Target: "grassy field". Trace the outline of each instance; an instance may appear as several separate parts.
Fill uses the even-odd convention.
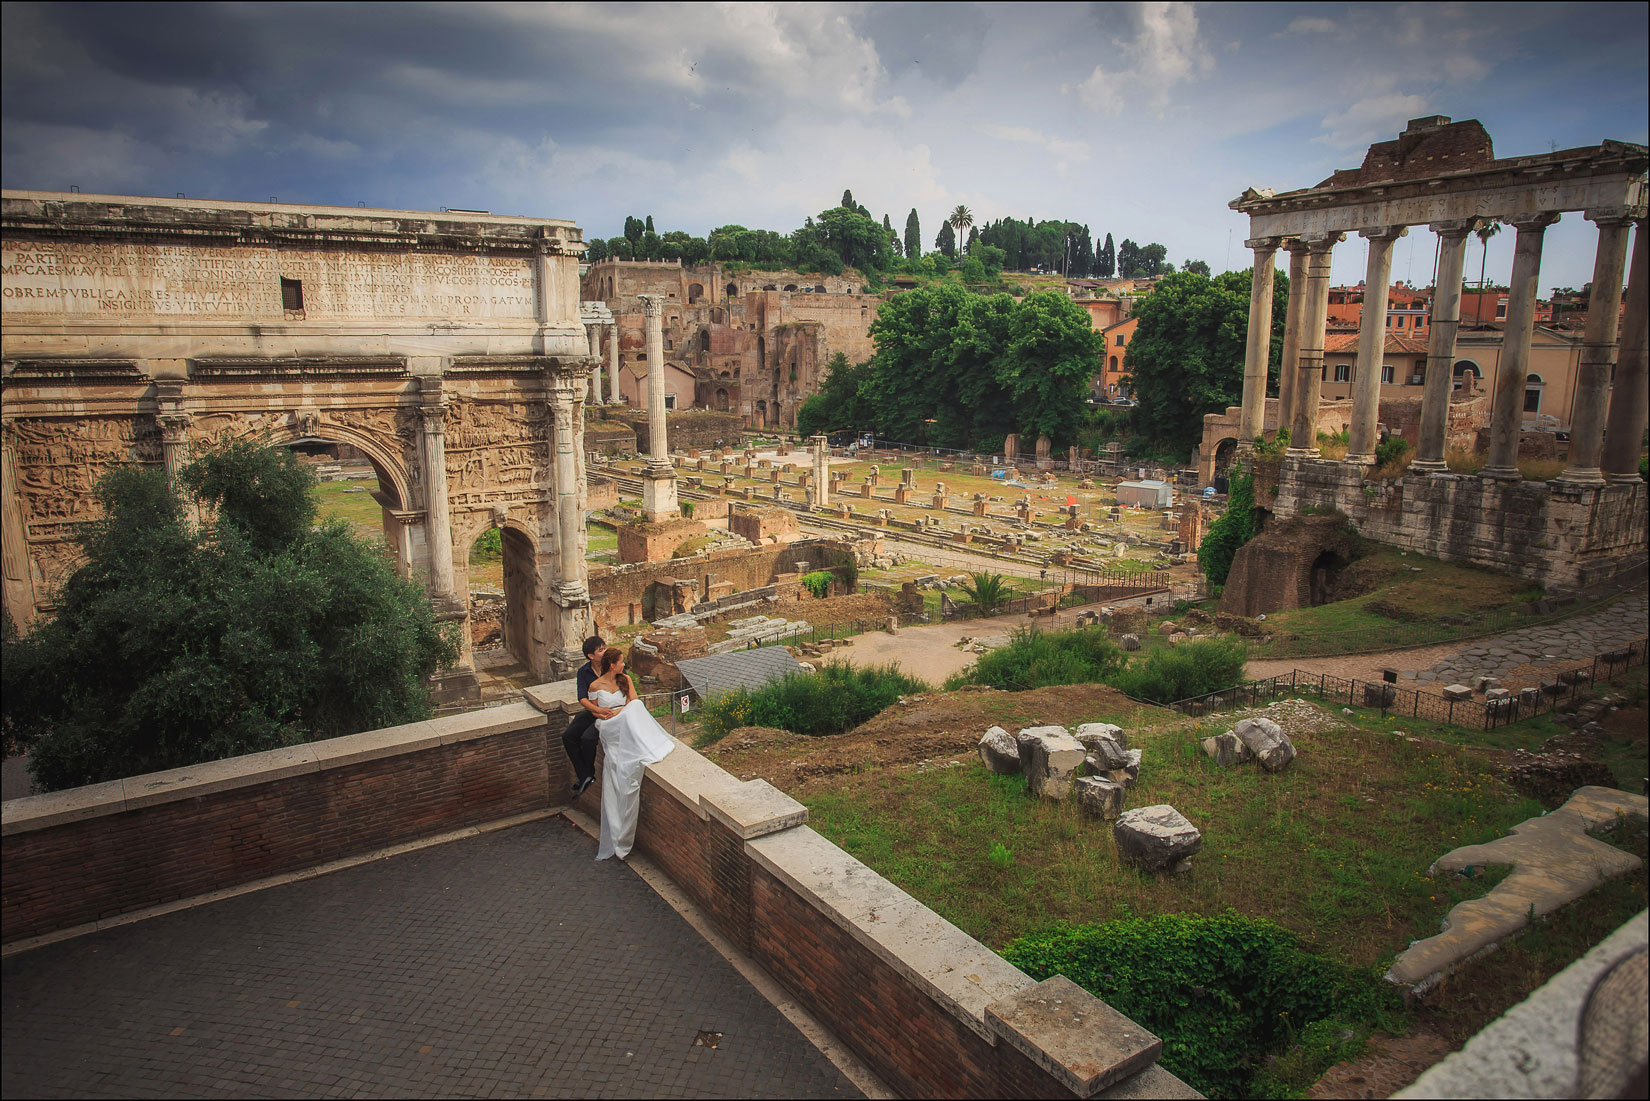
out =
[[[369,492],[377,486],[371,479],[363,481],[339,481],[318,483],[317,494],[320,516],[327,518],[335,517],[346,520],[363,536],[383,540],[382,508]]]
[[[1431,880],[1425,870],[1445,850],[1496,838],[1517,822],[1542,813],[1539,804],[1516,795],[1495,779],[1481,757],[1462,747],[1350,727],[1295,737],[1300,755],[1288,771],[1274,776],[1251,766],[1220,770],[1200,751],[1198,740],[1228,727],[1224,720],[1203,726],[1179,724],[1133,733],[1130,743],[1144,749],[1144,766],[1128,805],[1172,804],[1204,831],[1204,847],[1189,874],[1158,880],[1120,865],[1109,828],[1084,817],[1073,803],[1046,803],[1027,795],[1020,776],[996,777],[974,761],[924,771],[847,776],[838,790],[808,795],[812,826],[972,934],[994,947],[1050,921],[1087,922],[1166,912],[1216,914],[1230,907],[1243,914],[1270,918],[1348,964],[1371,965],[1433,931],[1453,902],[1487,888],[1483,883]],[[1011,855],[992,859],[997,843]]]
[[[1274,632],[1272,644],[1254,647],[1254,657],[1344,653],[1416,646],[1493,629],[1521,614],[1525,605],[1541,596],[1541,590],[1523,579],[1370,544],[1370,553],[1347,567],[1337,582],[1340,591],[1355,594],[1323,605],[1275,612],[1267,617],[1267,628]],[[1445,615],[1458,622],[1444,622]]]

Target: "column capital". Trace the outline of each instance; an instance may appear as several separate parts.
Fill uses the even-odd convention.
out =
[[[1345,240],[1345,232],[1336,231],[1325,233],[1303,234],[1300,238],[1313,253],[1327,253],[1336,245]]]
[[[1275,251],[1283,244],[1283,238],[1277,236],[1246,239],[1243,243],[1245,247],[1255,251]]]
[[[1541,212],[1536,213],[1516,215],[1502,220],[1520,232],[1542,232],[1549,226],[1559,221],[1561,217],[1560,212]]]
[[[1644,208],[1623,207],[1593,208],[1582,211],[1584,219],[1594,222],[1601,228],[1608,226],[1613,227],[1629,226],[1645,217]]]
[[[1448,220],[1429,223],[1428,228],[1437,236],[1448,239],[1462,239],[1478,230],[1485,223],[1486,219],[1473,217],[1464,219]]]
[[[662,312],[660,296],[653,294],[642,294],[637,296],[638,300],[642,303],[644,315],[650,318],[660,317]]]
[[[438,396],[433,401],[427,400],[417,408],[425,431],[435,434],[440,434],[444,432],[444,425],[446,406],[444,399]]]
[[[192,421],[192,415],[186,412],[171,411],[156,413],[156,420],[165,442],[184,442],[187,437],[187,431]]]
[[[1285,251],[1292,253],[1300,253],[1309,251],[1309,245],[1305,238],[1296,236],[1298,237],[1288,237],[1283,240],[1280,247]]]
[[[1409,226],[1378,226],[1363,228],[1358,231],[1359,236],[1373,241],[1378,240],[1396,240],[1408,234]]]

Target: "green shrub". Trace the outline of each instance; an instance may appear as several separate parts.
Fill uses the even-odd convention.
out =
[[[473,542],[470,557],[471,562],[495,561],[502,558],[502,529],[494,527],[482,532]]]
[[[833,576],[832,572],[823,570],[805,574],[800,580],[801,585],[814,596],[823,599],[828,595],[830,586]]]
[[[1111,677],[1109,684],[1132,697],[1154,703],[1167,704],[1231,687],[1241,682],[1247,657],[1246,647],[1234,638],[1196,639],[1175,647],[1153,651],[1142,659],[1137,659],[1125,669]]]
[[[1054,685],[1103,682],[1123,668],[1126,660],[1121,649],[1100,630],[1042,632],[1034,627],[1014,629],[1008,645],[982,654],[973,667],[953,675],[946,683],[947,689],[967,684],[982,684],[1006,690],[1021,690]]]
[[[774,727],[814,737],[844,733],[896,702],[900,696],[930,690],[928,685],[903,673],[894,664],[878,667],[856,667],[844,662],[827,664],[817,673],[797,673],[754,690],[742,688],[713,697],[701,705],[699,745],[709,745],[739,726]]]
[[[969,575],[972,580],[960,586],[971,602],[979,611],[982,616],[989,616],[1009,601],[1012,594],[1009,584],[1003,575],[985,572],[974,572]]]
[[[1162,1065],[1211,1097],[1263,1096],[1288,1084],[1260,1074],[1272,1054],[1284,1055],[1299,1038],[1329,1052],[1328,1037],[1337,1037],[1346,1024],[1393,1025],[1401,1012],[1399,997],[1373,972],[1350,968],[1307,951],[1295,936],[1273,923],[1228,912],[1219,916],[1164,915],[1052,930],[1019,938],[1004,949],[1003,957],[1038,980],[1062,974],[1163,1039]]]
[[[1378,444],[1375,451],[1376,466],[1386,466],[1399,461],[1411,448],[1408,440],[1400,436],[1393,435]]]
[[[1230,475],[1227,511],[1210,526],[1197,552],[1200,565],[1212,585],[1225,585],[1237,551],[1260,531],[1255,516],[1253,473],[1241,471]]]

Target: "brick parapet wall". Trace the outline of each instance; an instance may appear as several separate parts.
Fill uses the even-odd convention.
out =
[[[644,777],[637,847],[687,894],[715,926],[900,1092],[913,1096],[1198,1096],[1155,1062],[1160,1045],[1129,1021],[1120,1046],[1117,1015],[1061,978],[1038,983],[807,827],[807,809],[762,780],[740,781],[686,746],[680,746]],[[571,699],[571,681],[529,689],[524,703],[4,804],[4,937],[10,943],[380,849],[551,808],[565,793],[570,774],[559,738]],[[582,809],[599,814],[599,786],[578,800]],[[1105,1025],[1072,1026],[1073,1014]]]
[[[0,911],[7,943],[328,863],[341,858],[549,807],[552,795],[571,783],[567,762],[541,711],[524,703],[7,802],[4,806],[4,857],[0,880]]]
[[[1573,590],[1608,583],[1622,573],[1642,568],[1650,545],[1647,541],[1647,492],[1645,482],[1591,488],[1571,487],[1559,482],[1498,481],[1467,475],[1409,475],[1393,480],[1366,480],[1360,467],[1326,460],[1286,459],[1281,466],[1275,512],[1280,518],[1299,514],[1304,507],[1331,508],[1346,516],[1360,535],[1437,558],[1480,566],[1525,577],[1550,589]]]

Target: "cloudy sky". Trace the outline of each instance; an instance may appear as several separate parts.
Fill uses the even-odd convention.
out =
[[[701,235],[726,222],[787,231],[837,200],[844,187],[899,228],[914,205],[929,243],[950,208],[966,203],[978,219],[1070,217],[1103,234],[1165,243],[1171,260],[1245,268],[1244,221],[1225,205],[1250,184],[1288,191],[1359,163],[1368,143],[1393,136],[1408,118],[1434,113],[1483,121],[1502,156],[1650,136],[1650,7],[1640,3],[1459,5],[1013,4],[349,5],[5,4],[3,11],[3,186],[84,191],[430,209],[461,207],[577,220],[589,235],[617,236],[628,212]],[[1593,231],[1575,214],[1549,231],[1542,288],[1590,280]],[[1434,240],[1422,229],[1397,246],[1393,277],[1430,282]],[[1366,247],[1352,240],[1337,250],[1336,279],[1357,281]],[[1490,243],[1489,273],[1511,269],[1511,232]]]

